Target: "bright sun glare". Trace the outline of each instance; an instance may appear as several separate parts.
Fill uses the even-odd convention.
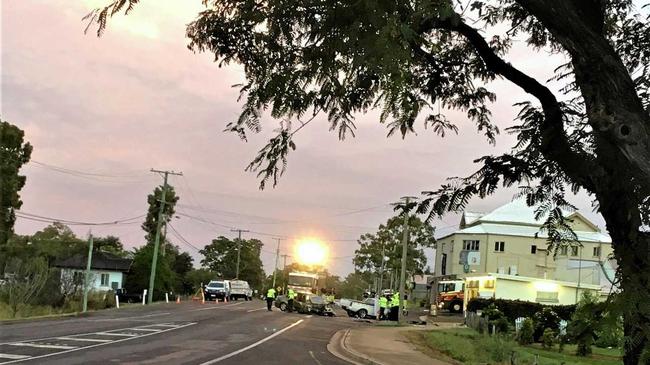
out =
[[[316,240],[312,239],[306,239],[298,242],[296,246],[296,254],[299,262],[303,264],[312,265],[317,265],[324,264],[327,257],[327,250],[326,246],[322,243]]]

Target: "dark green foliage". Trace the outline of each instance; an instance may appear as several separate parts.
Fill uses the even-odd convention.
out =
[[[19,193],[24,186],[27,178],[19,173],[20,168],[29,161],[32,153],[32,146],[24,140],[24,132],[16,126],[4,121],[0,120],[0,254],[3,254],[3,247],[13,234],[13,229],[16,218],[15,211],[21,208],[22,204]]]
[[[490,334],[493,330],[499,333],[507,334],[509,329],[509,324],[507,319],[503,313],[493,304],[492,304],[483,310],[481,316],[488,319],[488,323],[490,328]]]
[[[520,345],[526,345],[534,343],[534,321],[530,318],[526,318],[523,322],[521,327],[517,335],[517,340]]]
[[[597,331],[602,330],[604,322],[603,317],[605,310],[605,303],[598,302],[597,297],[585,291],[568,326],[568,333],[577,345],[577,355],[582,356],[587,356],[591,354],[592,350],[591,348],[595,341]]]
[[[555,330],[550,328],[546,328],[543,332],[541,339],[542,344],[543,348],[547,349],[551,349],[553,346],[556,340],[555,339],[556,332]]]
[[[559,329],[559,325],[560,319],[553,307],[545,307],[533,316],[533,318],[535,325],[535,330],[534,337],[535,341],[541,341],[543,334],[546,329],[550,329],[556,333],[558,333]]]
[[[491,305],[495,305],[499,310],[503,312],[505,317],[511,322],[520,317],[532,317],[546,307],[550,307],[557,315],[559,319],[570,320],[572,315],[575,310],[575,305],[562,305],[546,306],[539,303],[515,300],[475,298],[469,301],[467,311],[476,312],[480,310],[484,310]]]
[[[124,286],[127,291],[133,293],[142,293],[144,289],[148,289],[154,247],[151,245],[145,245],[141,247],[134,249],[133,262],[130,270],[126,276]],[[164,298],[164,293],[174,291],[176,280],[176,275],[172,269],[172,263],[171,255],[162,256],[162,252],[159,251],[158,256],[157,267],[154,285],[154,300],[159,300]]]
[[[190,288],[189,294],[193,294],[197,292],[201,288],[201,284],[205,284],[204,285],[218,276],[217,274],[207,269],[201,268],[203,269],[193,269],[187,273],[185,279]]]
[[[42,257],[20,259],[14,257],[8,261],[6,271],[12,273],[0,287],[0,298],[9,305],[12,317],[16,316],[22,307],[34,302],[37,297],[47,282],[50,272],[46,262]]]
[[[160,209],[162,202],[162,193],[163,185],[155,188],[153,193],[148,195],[147,199],[148,207],[148,211],[145,220],[142,224],[142,228],[145,232],[145,239],[148,244],[153,244],[155,240],[157,225]],[[176,194],[173,186],[168,185],[165,197],[165,203],[163,211],[163,225],[170,222],[175,212],[175,206],[179,199],[179,198]]]
[[[389,279],[387,274],[390,269],[398,273],[401,266],[403,228],[404,216],[396,216],[389,219],[386,223],[379,226],[377,232],[363,234],[358,241],[360,246],[355,252],[353,260],[356,269],[376,275],[381,271],[382,252],[390,259],[384,263],[384,277],[383,282],[388,285]],[[410,216],[409,221],[409,240],[407,264],[407,276],[423,273],[427,263],[424,248],[435,247],[434,228],[427,223],[423,222],[416,216]]]
[[[246,280],[253,289],[261,290],[262,284],[265,277],[260,257],[263,244],[260,240],[256,239],[240,240],[236,239],[232,240],[222,236],[219,236],[199,251],[205,257],[200,261],[204,267],[216,273],[218,278],[229,279],[233,279],[236,275],[237,247],[241,242],[240,263],[240,270],[239,279]]]
[[[124,249],[123,245],[119,237],[109,235],[105,237],[93,237],[93,249],[97,251],[102,251],[111,253],[120,256],[124,257],[127,253]]]

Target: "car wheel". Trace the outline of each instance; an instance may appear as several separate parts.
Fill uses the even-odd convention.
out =
[[[450,308],[452,312],[456,313],[460,313],[462,310],[462,304],[458,302],[455,302],[451,304]]]
[[[362,319],[365,319],[367,315],[367,311],[364,309],[360,309],[357,313],[358,317]]]
[[[287,309],[287,303],[283,303],[285,302],[281,303],[279,307],[281,311],[286,311]]]

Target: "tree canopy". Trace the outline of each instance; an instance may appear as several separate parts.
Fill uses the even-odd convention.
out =
[[[441,136],[457,130],[454,122],[445,116],[449,110],[461,110],[493,144],[499,131],[491,116],[490,104],[497,96],[489,89],[492,80],[505,79],[533,97],[516,104],[520,109],[516,124],[507,129],[518,141],[509,153],[478,158],[478,171],[466,177],[453,179],[438,189],[426,192],[418,211],[432,217],[463,209],[473,196],[485,197],[503,186],[521,186],[529,204],[538,206],[538,215],[545,218],[551,246],[575,239],[561,212],[574,207],[565,198],[566,191],[587,190],[604,219],[614,243],[614,255],[619,264],[618,280],[625,297],[625,364],[637,364],[650,341],[650,288],[646,273],[650,272],[650,137],[650,9],[645,1],[619,0],[475,0],[467,2],[447,0],[205,0],[206,9],[187,27],[190,50],[212,52],[219,64],[237,63],[243,66],[247,79],[239,86],[244,103],[240,116],[226,127],[242,136],[262,130],[261,119],[265,111],[281,122],[276,134],[247,168],[262,177],[261,188],[270,179],[275,185],[286,167],[288,153],[296,148],[294,135],[323,112],[340,138],[355,134],[354,115],[379,107],[389,135],[397,133],[404,137],[423,125]],[[518,49],[536,57],[545,52],[561,55],[566,61],[558,62],[554,79],[566,86],[558,92],[508,61],[509,51],[516,41]],[[108,17],[123,9],[130,10],[138,0],[117,0],[89,15],[104,30]]]
[[[403,229],[404,217],[399,215],[389,219],[386,223],[379,226],[376,233],[363,234],[358,241],[360,246],[356,251],[353,261],[355,268],[361,272],[366,272],[374,276],[381,275],[385,277],[381,280],[387,288],[390,284],[386,276],[388,272],[398,273],[401,266]],[[427,266],[427,259],[423,248],[433,248],[435,244],[434,231],[433,227],[416,216],[410,216],[408,221],[409,231],[409,242],[407,254],[407,263],[406,268],[407,276],[418,274],[423,274]],[[382,267],[382,259],[386,260]]]
[[[16,219],[15,210],[20,209],[22,203],[19,193],[24,186],[27,178],[19,173],[20,168],[29,161],[32,153],[32,146],[24,140],[24,132],[16,126],[4,121],[0,120],[0,245],[4,245],[13,233],[13,229]]]
[[[153,193],[148,195],[147,199],[148,205],[149,203],[146,219],[142,224],[142,228],[145,232],[145,238],[148,244],[153,244],[155,238],[158,220],[161,205],[163,186],[158,186],[154,189]],[[179,199],[173,186],[168,185],[165,197],[165,202],[163,212],[163,224],[167,224],[172,219],[175,212],[175,206]]]
[[[200,261],[204,267],[214,272],[220,277],[226,279],[236,278],[237,247],[241,244],[240,253],[240,266],[239,279],[247,281],[252,288],[260,290],[265,276],[260,256],[263,243],[257,239],[240,240],[236,239],[232,240],[222,236],[219,236],[199,251],[205,257]]]

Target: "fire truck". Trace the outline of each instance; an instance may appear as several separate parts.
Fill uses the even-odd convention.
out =
[[[459,313],[463,311],[464,295],[464,288],[465,284],[464,280],[444,280],[437,283],[437,292],[436,303],[439,309],[443,309],[448,310],[453,313]]]

